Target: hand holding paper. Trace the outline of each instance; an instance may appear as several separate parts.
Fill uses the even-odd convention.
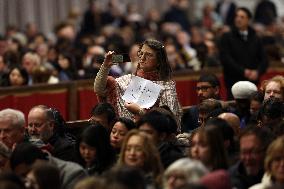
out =
[[[153,106],[157,100],[159,96],[160,92],[163,88],[159,85],[149,80],[147,80],[137,76],[133,76],[131,81],[124,94],[121,98],[127,102],[132,102],[136,103],[142,108],[149,108]]]

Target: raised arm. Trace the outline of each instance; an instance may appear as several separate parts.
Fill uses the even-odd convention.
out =
[[[104,63],[102,64],[100,69],[95,79],[94,86],[94,91],[97,95],[102,96],[106,96],[106,91],[107,80],[108,74],[110,70],[110,68],[113,64],[112,59],[112,57],[114,53],[114,51],[110,51],[106,53]]]

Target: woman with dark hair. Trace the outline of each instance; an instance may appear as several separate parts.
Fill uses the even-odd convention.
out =
[[[58,56],[58,60],[55,66],[58,71],[58,77],[60,81],[68,81],[77,79],[77,71],[76,69],[74,57],[70,54],[65,52],[60,52]]]
[[[142,43],[139,49],[138,54],[139,59],[136,71],[134,74],[135,75],[151,81],[163,87],[158,99],[153,107],[167,105],[174,114],[180,120],[182,114],[182,110],[177,97],[175,82],[171,79],[171,75],[172,71],[170,65],[168,61],[167,56],[164,45],[160,42],[156,40],[148,39]],[[112,58],[115,53],[112,50],[105,54],[105,59],[96,77],[94,84],[94,90],[98,96],[101,101],[108,101],[115,107],[116,111],[120,117],[132,117],[135,115],[144,115],[145,109],[141,108],[138,104],[126,102],[121,98],[132,80],[133,74],[125,75],[115,79],[112,77],[107,77],[110,69],[113,64]]]
[[[114,164],[115,160],[115,155],[114,151],[110,145],[109,134],[105,128],[101,125],[100,124],[96,124],[88,127],[84,130],[82,134],[77,143],[77,147],[76,147],[78,155],[78,163],[85,167],[87,171],[90,175],[95,175],[95,174],[99,175],[101,174],[108,169]]]
[[[110,143],[113,148],[118,152],[119,152],[122,145],[123,140],[126,135],[128,132],[136,127],[134,122],[130,119],[123,117],[120,118],[119,117],[112,128],[110,135]]]
[[[192,143],[189,156],[194,159],[200,160],[210,171],[212,171],[220,169],[226,169],[228,168],[227,157],[224,146],[224,141],[221,133],[222,133],[221,129],[216,126],[212,125],[207,125],[209,126],[202,127],[195,131],[192,135]]]
[[[15,67],[11,68],[8,74],[7,82],[3,85],[10,86],[24,86],[28,84],[29,77],[28,73],[25,68],[24,68],[20,66],[13,66]]]

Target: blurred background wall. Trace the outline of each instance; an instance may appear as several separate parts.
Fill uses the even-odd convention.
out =
[[[70,14],[77,14],[77,25],[79,26],[81,16],[88,7],[89,0],[0,0],[0,32],[2,35],[8,25],[14,25],[20,28],[20,29],[24,29],[25,25],[30,22],[34,22],[44,34],[48,35],[52,32],[55,25],[61,21],[66,20]],[[130,2],[133,3],[137,3],[139,8],[140,12],[145,14],[150,8],[156,8],[162,12],[166,10],[169,5],[168,0],[118,0],[124,5]],[[188,0],[190,4],[189,13],[192,20],[201,16],[201,10],[204,4],[208,2],[214,4],[219,0]],[[240,6],[245,6],[253,11],[255,7],[255,4],[260,0],[234,0]],[[284,16],[284,0],[272,0],[276,5],[278,9],[279,16]],[[108,0],[96,0],[97,4],[101,9],[105,9],[107,5]],[[124,7],[120,7],[123,9]]]

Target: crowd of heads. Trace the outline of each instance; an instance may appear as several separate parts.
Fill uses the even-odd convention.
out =
[[[98,103],[90,112],[90,117],[86,122],[86,128],[75,136],[70,133],[70,129],[58,110],[42,104],[32,107],[26,117],[20,110],[6,109],[0,111],[0,188],[41,189],[73,188],[77,189],[100,188],[136,189],[157,188],[173,189],[192,188],[248,188],[255,184],[262,183],[262,177],[269,183],[269,187],[284,187],[284,120],[284,109],[283,105],[284,93],[284,76],[276,76],[263,82],[260,88],[248,81],[238,81],[231,89],[234,101],[222,101],[220,94],[221,85],[217,76],[208,73],[200,75],[195,91],[200,103],[186,110],[180,123],[168,106],[153,108],[134,120],[129,117],[118,117],[114,107],[106,102]],[[112,50],[122,53],[131,50],[130,57],[135,64],[140,59],[150,59],[156,55],[156,65],[160,79],[164,81],[169,80],[171,71],[185,68],[196,70],[212,65],[219,65],[216,55],[215,42],[230,22],[226,20],[214,20],[210,15],[217,14],[209,6],[204,11],[203,20],[190,26],[189,21],[183,16],[187,1],[174,0],[162,19],[159,18],[159,13],[151,10],[148,17],[143,18],[132,6],[128,7],[129,14],[124,15],[117,12],[115,1],[109,1],[109,11],[102,12],[92,7],[85,13],[80,31],[76,32],[72,24],[64,23],[57,26],[55,30],[57,41],[52,42],[42,34],[36,32],[32,37],[26,33],[28,43],[23,45],[17,36],[21,32],[14,28],[7,28],[6,36],[0,40],[8,43],[7,48],[0,56],[7,66],[4,70],[10,74],[4,75],[3,86],[16,86],[41,82],[49,83],[94,77],[102,63],[105,51]],[[237,8],[236,13],[235,25],[240,28],[248,24],[253,15],[245,8]],[[109,73],[117,77],[127,71],[118,64]],[[179,21],[170,19],[177,14],[184,17]],[[128,71],[134,74],[137,70],[130,66]],[[277,22],[272,22],[266,27],[271,26],[277,27]],[[163,43],[148,38],[162,39]],[[219,21],[223,21],[224,25],[217,27]],[[89,23],[93,18],[99,21]],[[150,47],[152,54],[145,50]]]
[[[105,10],[95,2],[90,1],[90,6],[82,16],[81,22],[75,22],[70,18],[54,27],[53,33],[55,37],[51,38],[40,32],[38,26],[30,22],[25,29],[21,30],[14,26],[8,26],[0,39],[1,46],[0,59],[1,86],[19,86],[40,83],[55,83],[72,80],[94,78],[102,63],[105,52],[113,50],[118,54],[129,53],[132,63],[137,63],[138,56],[141,56],[141,45],[143,41],[157,53],[159,74],[162,79],[168,79],[170,70],[178,71],[186,69],[193,70],[201,70],[206,67],[220,67],[220,61],[218,55],[218,42],[223,33],[229,30],[230,26],[235,25],[239,27],[250,24],[250,20],[254,19],[255,28],[259,35],[267,42],[266,51],[273,60],[280,60],[283,47],[283,37],[281,33],[283,29],[281,25],[282,21],[277,15],[269,14],[271,18],[269,24],[256,17],[260,14],[253,14],[245,7],[237,8],[233,2],[229,2],[231,8],[226,14],[220,10],[221,3],[215,4],[205,3],[201,18],[196,19],[190,18],[187,12],[192,7],[187,1],[174,0],[170,2],[168,10],[161,12],[154,7],[144,14],[140,13],[135,3],[124,4],[118,1],[110,1]],[[113,66],[110,73],[115,76],[119,76],[125,73],[132,73],[136,71],[130,63]],[[164,45],[155,43],[148,38],[158,39]],[[164,63],[169,61],[169,65]],[[234,21],[235,13],[237,13]]]
[[[197,107],[198,113],[198,127],[181,134],[177,129],[179,124],[171,111],[166,107],[155,108],[141,116],[137,121],[124,117],[118,117],[113,107],[108,103],[98,103],[90,112],[90,118],[85,129],[77,137],[68,132],[68,127],[58,110],[42,105],[38,105],[30,109],[26,122],[24,114],[17,110],[7,109],[0,111],[0,164],[3,177],[11,170],[13,177],[18,178],[18,176],[25,178],[25,188],[31,188],[35,187],[44,188],[45,183],[53,181],[53,188],[59,188],[69,183],[76,188],[87,188],[96,187],[107,188],[111,186],[121,188],[143,188],[147,187],[175,189],[185,187],[210,188],[214,185],[227,188],[236,187],[248,187],[261,182],[263,176],[269,179],[275,179],[279,185],[283,184],[283,136],[284,132],[283,125],[284,110],[281,84],[283,76],[276,76],[263,82],[260,89],[255,88],[252,83],[240,82],[234,87],[236,101],[226,102],[221,100],[219,95],[220,83],[215,75],[201,76],[196,85],[201,89],[195,91],[200,96],[200,103]],[[83,172],[76,178],[66,181],[62,181],[61,175],[66,169],[60,169],[56,159],[65,162],[65,160],[73,161]],[[56,148],[68,155],[69,159],[56,152]],[[267,86],[276,81],[280,84],[272,88]],[[241,100],[248,100],[248,106],[236,105],[240,103],[245,103]],[[7,178],[3,178],[7,183],[14,185],[16,181],[11,181]],[[44,177],[48,173],[53,176]],[[265,99],[265,94],[271,94]],[[185,127],[183,121],[180,127]],[[70,149],[66,143],[70,144]],[[223,181],[218,183],[218,179]],[[96,177],[87,177],[91,175]]]

